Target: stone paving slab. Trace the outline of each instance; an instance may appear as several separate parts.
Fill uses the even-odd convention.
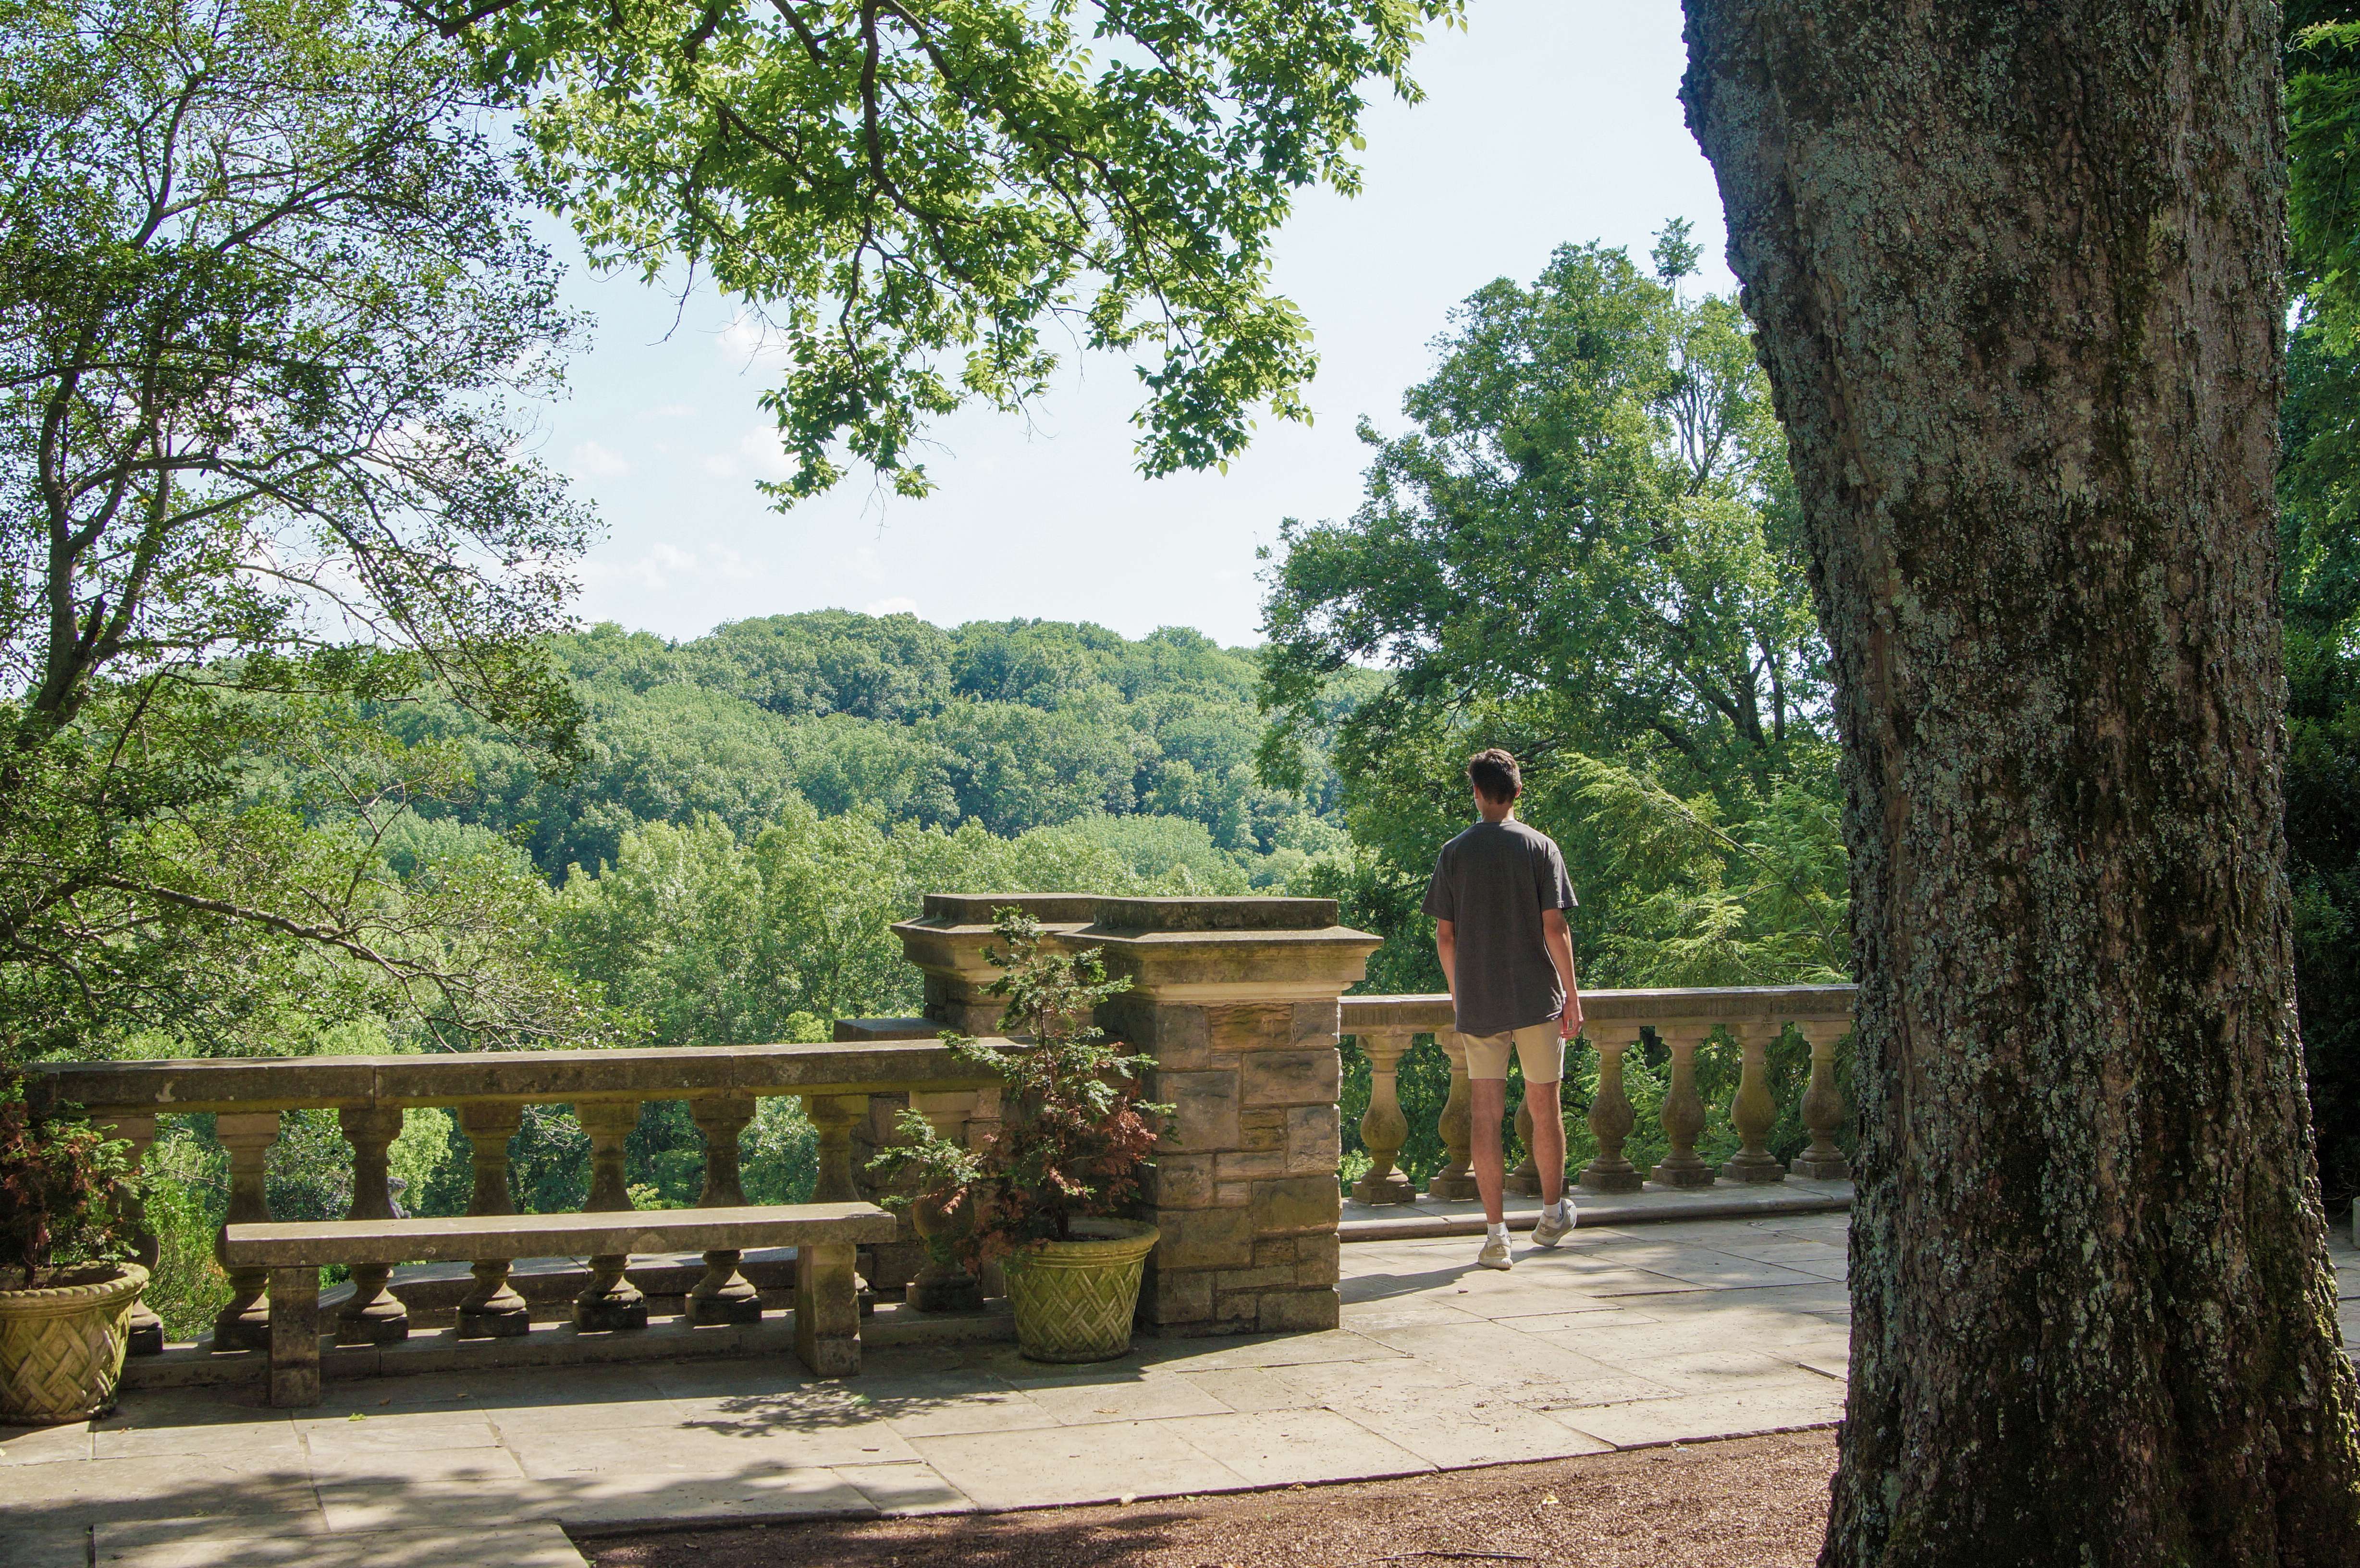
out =
[[[1581,1228],[1556,1253],[1520,1246],[1513,1271],[1480,1270],[1469,1239],[1395,1237],[1346,1247],[1341,1328],[1325,1333],[1253,1339],[1140,1340],[1124,1359],[1090,1367],[1039,1366],[992,1344],[878,1349],[858,1379],[815,1381],[788,1357],[436,1373],[329,1384],[319,1408],[276,1412],[243,1386],[133,1390],[105,1421],[0,1435],[0,1568],[78,1568],[94,1560],[148,1567],[492,1562],[573,1566],[566,1540],[645,1526],[1055,1506],[1397,1475],[1829,1424],[1841,1414],[1848,1335],[1840,1214]],[[2360,1253],[2337,1239],[2347,1316]]]
[[[1586,1225],[1611,1225],[1843,1214],[1853,1201],[1853,1184],[1848,1181],[1791,1177],[1775,1183],[1714,1182],[1706,1188],[1671,1188],[1647,1183],[1639,1193],[1601,1194],[1568,1187]],[[1481,1235],[1486,1225],[1480,1202],[1436,1199],[1420,1192],[1411,1203],[1370,1205],[1346,1197],[1339,1232],[1347,1242]],[[1511,1231],[1529,1230],[1536,1223],[1541,1206],[1539,1197],[1509,1193],[1502,1206]]]

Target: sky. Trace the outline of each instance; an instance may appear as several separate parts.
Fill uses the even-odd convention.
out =
[[[770,385],[757,338],[711,290],[681,301],[628,276],[597,278],[574,258],[568,298],[596,319],[594,347],[570,369],[571,396],[544,413],[538,448],[595,504],[608,532],[582,567],[582,617],[689,639],[727,620],[830,607],[915,614],[941,625],[1024,617],[1095,621],[1135,638],[1163,626],[1188,626],[1231,645],[1259,642],[1261,548],[1276,545],[1283,518],[1341,519],[1357,506],[1369,452],[1354,434],[1361,417],[1398,432],[1402,393],[1428,376],[1454,305],[1496,277],[1530,281],[1557,245],[1600,240],[1643,256],[1667,218],[1692,220],[1709,289],[1727,289],[1721,210],[1711,174],[1683,124],[1676,92],[1685,60],[1677,0],[1472,0],[1469,28],[1432,33],[1414,66],[1426,100],[1414,108],[1382,97],[1365,116],[1362,193],[1306,192],[1278,239],[1275,284],[1306,312],[1321,358],[1309,427],[1263,419],[1251,447],[1221,472],[1143,480],[1136,472],[1131,416],[1137,385],[1127,360],[1093,355],[1073,364],[1029,419],[972,409],[934,426],[926,463],[937,490],[922,501],[890,496],[862,474],[781,515],[754,484],[789,472],[758,396]]]

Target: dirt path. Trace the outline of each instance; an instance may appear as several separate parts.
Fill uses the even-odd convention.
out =
[[[1196,1498],[1012,1513],[770,1526],[605,1539],[583,1543],[596,1568],[1354,1568],[1383,1563],[1413,1568],[1513,1568],[1524,1563],[1597,1568],[1804,1568],[1817,1559],[1834,1457],[1834,1433],[1819,1430],[1424,1476]]]

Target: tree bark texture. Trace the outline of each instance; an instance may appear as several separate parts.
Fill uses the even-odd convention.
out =
[[[2295,1029],[2279,781],[2283,740],[2273,480],[2284,317],[2278,6],[2248,0],[1687,0],[1688,120],[1718,173],[1736,270],[1793,446],[1843,730],[1858,974],[1859,1202],[1852,1219],[1852,1376],[1823,1565],[2327,1564],[2360,1563],[2360,1469],[2354,1378],[2339,1340]]]

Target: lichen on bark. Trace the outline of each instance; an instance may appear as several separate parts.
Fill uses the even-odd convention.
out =
[[[1729,219],[1730,253],[1790,438],[1843,730],[1859,981],[1860,1196],[1853,1221],[1854,1359],[1823,1564],[2346,1564],[2360,1561],[2360,1399],[2339,1339],[2295,1033],[2278,777],[2283,749],[2273,481],[2284,318],[2278,8],[2248,0],[2068,0],[2035,7],[1996,0],[1688,0],[1688,120],[1715,169]]]

